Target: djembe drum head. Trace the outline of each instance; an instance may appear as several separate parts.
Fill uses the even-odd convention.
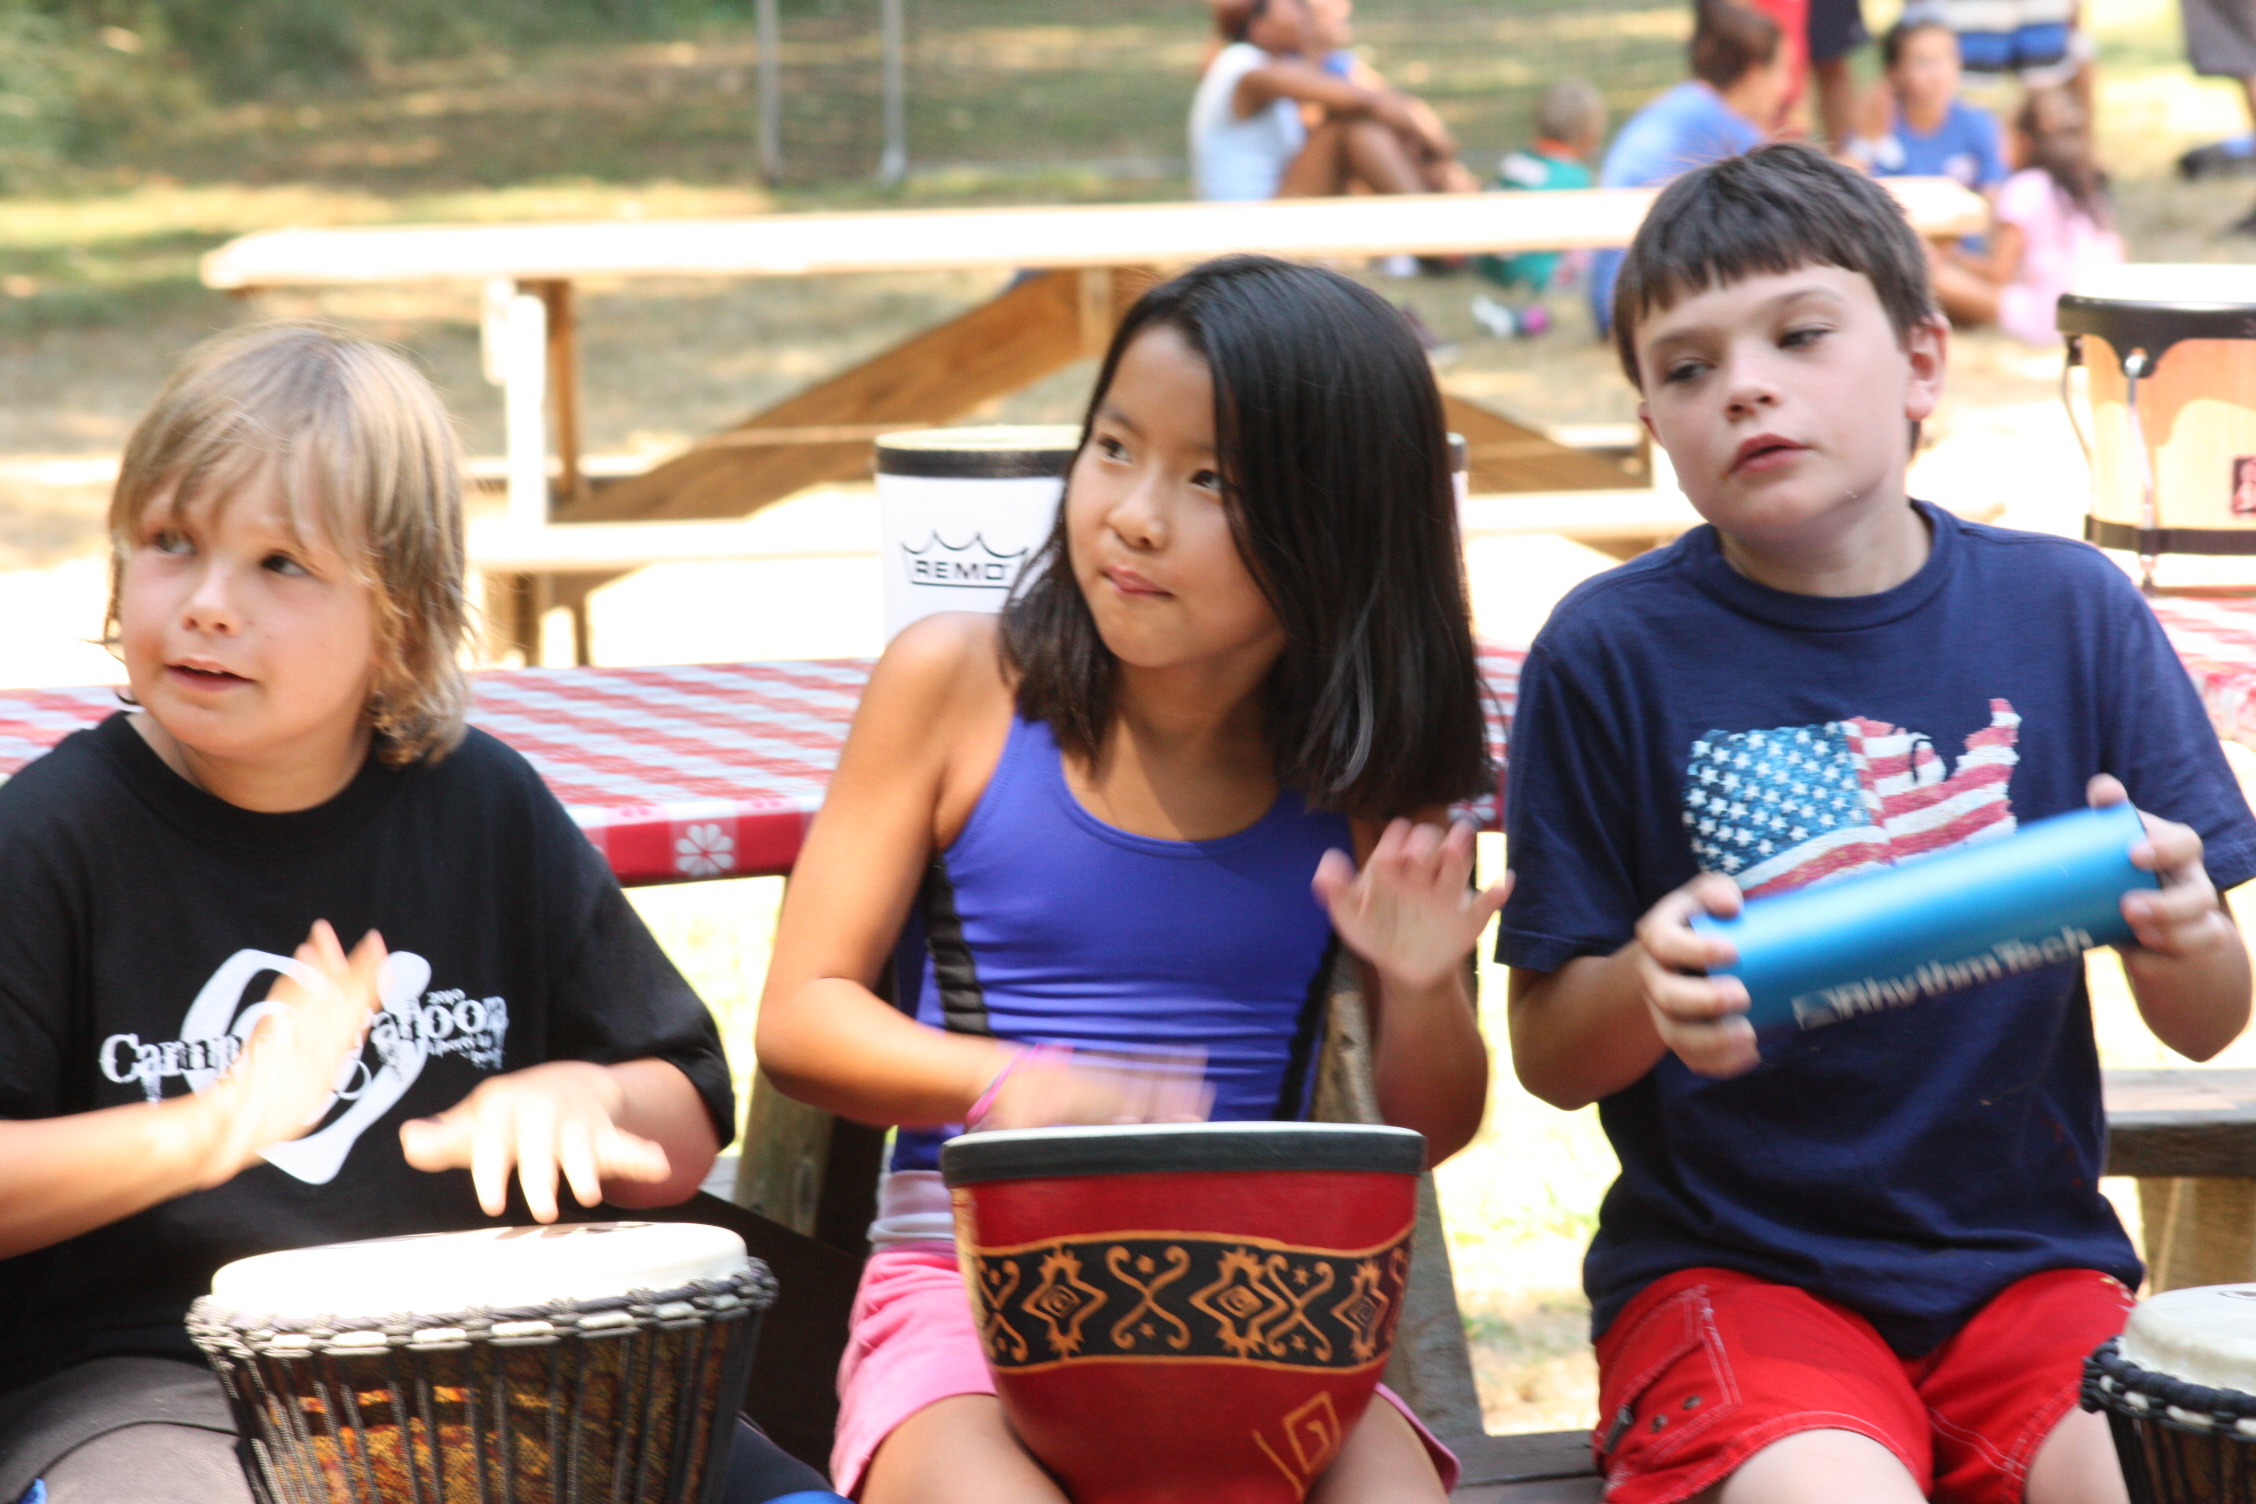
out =
[[[189,1314],[189,1333],[215,1367],[235,1411],[248,1475],[263,1504],[415,1504],[459,1500],[490,1504],[703,1504],[717,1496],[762,1312],[774,1298],[774,1281],[732,1231],[690,1224],[593,1223],[391,1238],[261,1255],[223,1267]]]
[[[2132,1504],[2241,1504],[2256,1497],[2256,1284],[2178,1289],[2152,1297],[2133,1309],[2122,1336],[2102,1345],[2086,1363],[2083,1406],[2107,1414]]]

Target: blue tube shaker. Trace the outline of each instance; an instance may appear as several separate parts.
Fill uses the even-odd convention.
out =
[[[1740,977],[1750,994],[1749,1020],[1760,1033],[1791,1024],[1805,1030],[2075,958],[2089,948],[2128,941],[2133,935],[2119,908],[2125,892],[2158,887],[2157,877],[2132,865],[2128,851],[2145,837],[2138,814],[2128,803],[2036,821],[2009,837],[1911,861],[1876,873],[1750,901],[1736,921],[1695,914],[1693,929],[1731,941],[1739,960],[1710,974]]]

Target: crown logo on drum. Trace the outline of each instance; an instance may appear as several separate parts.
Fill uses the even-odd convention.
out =
[[[1008,589],[1014,582],[1029,550],[1025,548],[1006,554],[992,548],[978,532],[964,545],[948,545],[934,530],[923,547],[915,548],[902,544],[903,560],[909,584],[922,586],[974,589]]]

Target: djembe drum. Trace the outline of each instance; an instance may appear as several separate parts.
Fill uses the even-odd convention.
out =
[[[2086,1362],[2082,1393],[2084,1408],[2107,1414],[2132,1504],[2241,1504],[2256,1499],[2256,1284],[2177,1289],[2154,1296],[2133,1309],[2123,1335],[2104,1344]]]
[[[955,1138],[941,1148],[941,1169],[954,1201],[959,1253],[1001,1405],[1019,1437],[1079,1504],[1298,1504],[1363,1414],[1387,1362],[1404,1295],[1425,1141],[1411,1130],[1373,1126],[1262,1122],[996,1131]]]
[[[2100,546],[2138,554],[2149,586],[2159,555],[2256,555],[2256,266],[2135,264],[2098,272],[2059,301],[2058,326],[2069,342],[2062,393],[2092,469],[2093,498],[2084,536]],[[2067,393],[2067,372],[2080,364],[2089,372],[2089,428]]]
[[[703,1504],[717,1498],[762,1313],[774,1299],[774,1280],[732,1231],[693,1224],[593,1223],[390,1238],[261,1255],[224,1266],[189,1315],[189,1333],[217,1370],[236,1416],[247,1474],[262,1504]]]

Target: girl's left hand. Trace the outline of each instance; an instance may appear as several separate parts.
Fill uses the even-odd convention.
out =
[[[487,1079],[459,1104],[436,1117],[402,1123],[401,1142],[408,1164],[427,1171],[469,1168],[482,1210],[492,1217],[504,1213],[510,1172],[516,1169],[530,1214],[542,1224],[557,1220],[559,1173],[584,1207],[601,1203],[605,1179],[660,1183],[672,1173],[663,1147],[616,1126],[624,1105],[624,1091],[604,1067],[582,1061],[555,1061]]]
[[[2142,949],[2166,956],[2189,956],[2241,941],[2237,931],[2203,865],[2203,841],[2194,829],[2141,811],[2147,841],[2131,850],[2133,865],[2157,873],[2160,890],[2135,890],[2123,896],[2122,909]],[[2127,792],[2117,779],[2103,773],[2089,780],[2086,799],[2094,809],[2127,802]]]
[[[1433,825],[1397,819],[1388,824],[1359,873],[1348,854],[1334,849],[1323,856],[1313,880],[1314,893],[1327,908],[1342,942],[1378,970],[1383,980],[1417,988],[1436,985],[1460,965],[1511,891],[1512,877],[1481,893],[1468,887],[1474,865],[1475,831],[1469,823],[1453,822],[1446,832]]]

